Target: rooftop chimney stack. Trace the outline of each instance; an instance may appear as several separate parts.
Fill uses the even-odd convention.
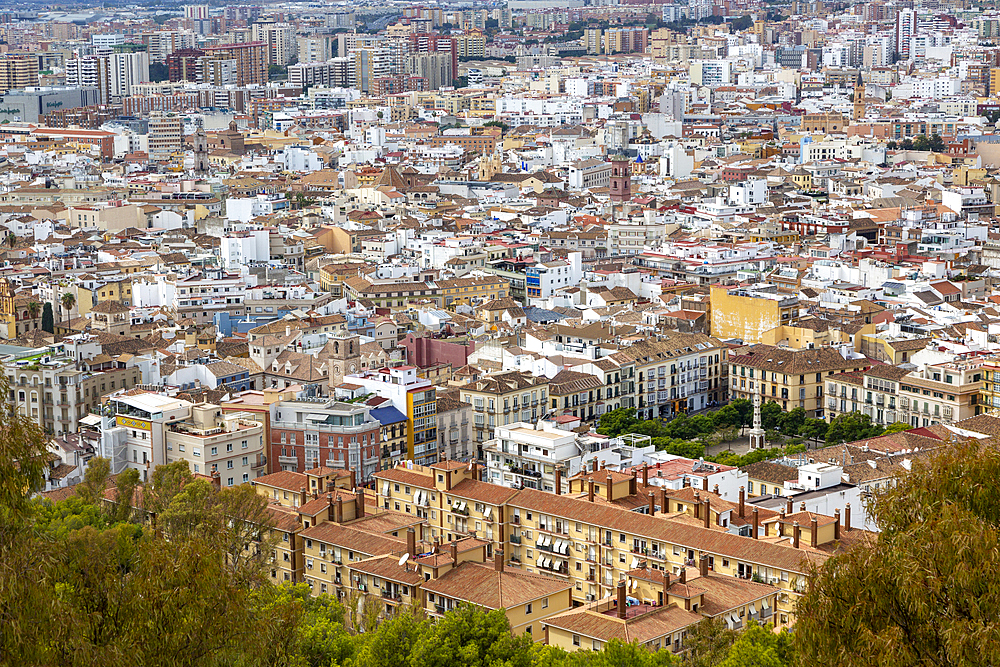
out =
[[[336,499],[336,503],[335,507],[336,511],[336,523],[343,523],[344,521],[343,500],[342,496],[338,493]]]
[[[660,487],[660,504],[661,512],[665,513],[669,511],[667,493],[665,487]]]
[[[713,493],[717,496],[719,496],[720,495],[719,486],[720,485],[716,484],[714,486]]]
[[[786,514],[792,514],[793,512],[793,502],[791,498],[787,498],[786,509]]]
[[[458,556],[457,541],[452,541],[449,545],[450,554],[453,561],[453,566],[458,566]]]
[[[613,493],[613,479],[611,475],[606,476],[606,500],[610,503],[614,500]]]
[[[851,508],[850,503],[847,503],[845,507],[844,522],[844,527],[845,531],[849,532],[852,530],[851,525]]]
[[[810,527],[811,535],[810,544],[812,548],[818,548],[818,523],[817,518],[813,517],[810,522]]]
[[[704,528],[709,528],[711,525],[711,506],[709,497],[704,499],[703,516]]]
[[[745,489],[742,485],[739,490],[739,516],[741,519],[745,517]]]
[[[494,557],[495,565],[495,570],[500,573],[504,573],[504,556],[502,548],[495,551]]]
[[[700,558],[699,563],[699,572],[702,577],[707,577],[709,568],[708,556],[703,554]]]
[[[793,545],[796,549],[800,548],[800,526],[797,520],[793,524]]]
[[[416,558],[416,534],[414,529],[411,527],[407,529],[406,537],[407,543],[407,552],[411,558]]]
[[[840,537],[841,515],[840,510],[836,509],[834,515],[834,539],[839,541]]]
[[[555,480],[554,482],[555,492],[556,495],[561,495],[562,472],[560,468],[557,467],[554,472]]]
[[[648,514],[651,516],[655,515],[655,494],[652,492],[648,492]]]
[[[619,619],[626,619],[626,583],[624,579],[619,581],[617,588],[617,613]]]
[[[593,479],[588,479],[588,502],[594,502],[595,496],[595,483]]]
[[[759,539],[758,530],[759,532],[759,515],[758,508],[754,507],[752,511],[752,535],[753,539]]]
[[[680,569],[680,578],[679,580],[681,584],[686,584],[686,566],[682,566]]]
[[[649,482],[649,467],[647,463],[644,463],[642,470],[642,482],[644,486],[648,486]]]

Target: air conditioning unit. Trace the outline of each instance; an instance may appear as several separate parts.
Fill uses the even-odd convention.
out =
[[[595,596],[592,594],[586,594],[585,598],[587,601],[591,601],[595,600]]]

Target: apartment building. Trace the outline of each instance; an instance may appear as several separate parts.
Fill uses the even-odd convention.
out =
[[[38,56],[31,54],[7,53],[0,57],[0,93],[5,93],[11,90],[20,89],[32,86],[37,86],[39,82]]]
[[[365,392],[386,400],[393,407],[406,416],[406,442],[405,459],[421,463],[435,463],[438,457],[437,396],[435,387],[432,382],[417,375],[418,368],[411,366],[390,367],[346,376],[345,382],[363,387]]]
[[[150,116],[148,123],[148,149],[150,160],[157,161],[168,161],[174,153],[183,150],[183,117],[176,115],[155,114]]]
[[[381,423],[372,415],[369,406],[343,402],[332,399],[303,397],[274,403],[274,416],[271,422],[270,456],[277,461],[281,470],[301,473],[321,466],[333,469],[359,470],[362,480],[368,480],[379,468]]]
[[[269,57],[269,46],[264,42],[256,41],[242,43],[207,46],[203,47],[205,54],[201,59],[203,68],[213,61],[235,61],[236,86],[244,86],[255,84],[264,84],[268,82],[267,72]]]
[[[646,340],[627,347],[621,352],[633,359],[635,366],[635,406],[641,418],[667,417],[716,405],[728,399],[730,375],[727,366],[727,348],[718,340],[705,334],[670,332],[655,339]]]
[[[473,405],[473,440],[480,446],[488,440],[492,439],[494,429],[499,426],[505,426],[518,421],[531,422],[536,420],[547,411],[549,380],[544,377],[537,377],[521,371],[508,371],[485,377],[461,387],[461,400]]]
[[[243,302],[245,287],[240,276],[236,274],[228,274],[222,271],[210,271],[203,274],[197,274],[177,279],[175,283],[174,303],[179,317],[191,318],[200,323],[213,323],[217,313],[228,313],[231,318],[238,319],[244,312]]]
[[[925,364],[914,369],[912,363],[897,367],[879,363],[863,371],[835,375],[827,379],[827,419],[831,420],[841,414],[856,412],[868,415],[874,423],[885,426],[897,422],[903,422],[914,428],[936,424],[951,424],[978,414],[980,406],[992,406],[992,382],[982,382],[989,372],[978,361],[964,362],[959,361],[940,364]]]
[[[133,388],[142,381],[142,371],[138,362],[130,365],[112,359],[107,355],[102,355],[102,348],[94,335],[80,335],[49,346],[24,351],[3,357],[3,365],[10,385],[8,399],[21,414],[29,417],[46,431],[56,435],[77,432],[83,420],[100,405],[102,396],[115,391]]]
[[[808,418],[824,418],[826,405],[824,398],[827,383],[833,376],[846,372],[863,370],[872,363],[864,356],[828,348],[795,350],[765,345],[751,345],[733,351],[729,356],[730,399],[751,399],[755,393],[760,394],[763,400],[777,402],[785,412],[798,407],[804,408]]]
[[[849,512],[842,527],[839,512],[833,519],[808,512],[778,512],[723,500],[715,494],[686,487],[675,491],[662,487],[645,488],[635,477],[604,470],[608,482],[589,481],[586,495],[568,495],[532,489],[515,490],[479,481],[465,465],[455,462],[429,467],[398,468],[376,473],[379,511],[404,512],[425,520],[424,530],[446,542],[474,533],[478,539],[487,540],[486,553],[505,559],[508,566],[530,574],[555,577],[571,583],[574,603],[585,604],[611,596],[618,582],[643,565],[655,572],[679,575],[684,568],[701,562],[709,575],[747,580],[756,578],[772,588],[769,598],[775,625],[787,627],[794,622],[795,605],[804,591],[808,564],[821,562],[847,544],[841,540],[841,530],[850,531]],[[767,536],[787,537],[777,542]]]

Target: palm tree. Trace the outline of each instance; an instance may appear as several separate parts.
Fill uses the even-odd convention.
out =
[[[37,318],[42,308],[40,302],[32,301],[27,304],[27,310],[31,319],[33,320]]]
[[[70,292],[65,292],[62,296],[60,300],[62,307],[67,313],[67,321],[71,311],[76,303],[76,297]]]
[[[11,230],[7,232],[5,240],[8,246],[12,248],[16,245],[17,237]]]

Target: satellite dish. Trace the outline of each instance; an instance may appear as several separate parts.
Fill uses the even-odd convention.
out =
[[[410,554],[408,553],[404,553],[400,558],[398,562],[398,566],[403,566],[408,560],[410,556]]]

